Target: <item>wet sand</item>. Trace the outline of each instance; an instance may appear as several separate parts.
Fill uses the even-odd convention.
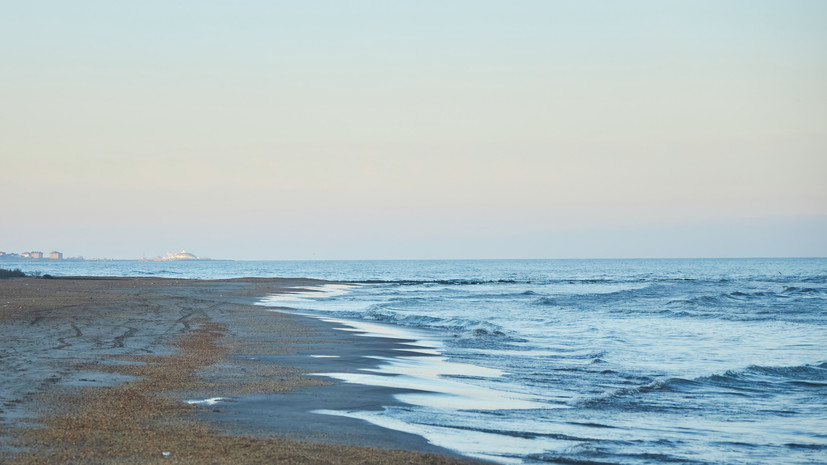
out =
[[[0,282],[0,463],[349,463],[472,463],[417,436],[380,428],[358,420],[309,412],[318,409],[377,409],[395,403],[392,389],[342,384],[310,373],[355,370],[375,364],[363,356],[388,354],[403,341],[363,337],[332,329],[335,325],[310,318],[276,312],[251,304],[257,298],[268,294],[301,290],[322,282],[300,279],[247,279],[200,281],[151,278],[12,278]],[[214,405],[186,404],[185,400],[199,400],[224,398]],[[314,357],[310,355],[338,355],[334,358]]]

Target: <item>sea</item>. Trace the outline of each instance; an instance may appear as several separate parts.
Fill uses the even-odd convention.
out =
[[[390,336],[416,340],[410,351],[382,359],[381,367],[358,373],[324,373],[343,382],[404,388],[398,404],[371,411],[317,411],[321,415],[342,415],[422,436],[432,443],[468,456],[508,464],[827,464],[827,258],[804,259],[479,260],[393,261],[189,261],[167,262],[109,261],[43,261],[0,262],[0,267],[54,275],[154,276],[209,279],[239,277],[306,277],[345,282],[287,296],[261,296],[262,312],[270,306],[287,306],[299,313],[338,322],[367,336]]]

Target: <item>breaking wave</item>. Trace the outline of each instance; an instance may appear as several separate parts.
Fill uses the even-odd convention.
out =
[[[472,320],[457,318],[442,318],[428,315],[412,314],[404,314],[387,309],[381,305],[373,305],[361,315],[363,319],[421,329],[435,329],[452,333],[454,337],[467,338],[496,338],[514,340],[508,336],[502,326],[483,320]]]
[[[656,398],[658,393],[676,393],[688,395],[692,398],[706,392],[713,392],[718,396],[763,397],[778,394],[788,394],[792,391],[798,391],[816,396],[827,395],[827,361],[823,363],[784,367],[750,365],[742,370],[732,370],[717,374],[690,379],[676,377],[664,379],[645,379],[639,385],[614,389],[593,397],[578,401],[580,405],[592,408],[615,407],[647,411],[671,409],[693,409],[690,404],[683,405],[675,404],[674,397],[670,396],[668,401]]]

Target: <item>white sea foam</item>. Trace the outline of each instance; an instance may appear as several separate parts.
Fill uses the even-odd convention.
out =
[[[514,393],[509,393],[476,385],[452,377],[456,376],[496,378],[502,375],[503,371],[467,364],[450,362],[444,357],[420,356],[404,357],[370,357],[385,362],[377,368],[362,369],[360,373],[319,373],[314,375],[328,377],[351,383],[421,391],[416,393],[401,393],[394,396],[400,401],[408,404],[434,408],[450,408],[462,410],[487,410],[548,408],[547,404],[536,402],[530,397]]]
[[[321,285],[305,286],[302,290],[294,292],[290,291],[283,293],[270,295],[260,300],[259,304],[264,305],[284,305],[287,303],[311,302],[321,297],[333,297],[346,294],[357,285],[343,284],[319,284]]]
[[[507,374],[501,370],[483,367],[471,364],[451,362],[440,351],[444,344],[430,337],[428,332],[371,322],[347,320],[304,314],[323,321],[338,324],[337,330],[357,333],[361,336],[390,338],[413,341],[402,343],[412,347],[396,349],[406,354],[413,353],[418,355],[401,355],[397,357],[369,357],[383,362],[378,368],[361,369],[362,373],[318,373],[314,375],[333,378],[344,382],[419,391],[415,393],[402,393],[394,395],[398,400],[408,404],[426,407],[477,410],[524,409],[548,408],[548,404],[537,402],[527,396],[495,390],[460,380],[455,377],[496,378]],[[323,285],[304,293],[288,294],[277,297],[289,297],[298,303],[348,292],[348,288],[338,285]],[[274,302],[282,303],[287,300],[264,299],[262,306]]]
[[[387,415],[382,412],[317,410],[312,413],[339,416],[364,420],[381,427],[415,434],[423,437],[430,443],[437,446],[456,451],[467,456],[504,464],[519,464],[524,462],[519,457],[529,452],[536,452],[552,450],[556,448],[562,449],[571,445],[572,441],[551,441],[546,438],[541,440],[530,438],[523,438],[478,431],[463,430],[427,424],[405,422]],[[497,450],[497,455],[489,453],[493,450]]]
[[[213,398],[204,399],[198,400],[185,400],[184,402],[188,404],[195,405],[214,405],[226,399],[222,397],[215,397]]]

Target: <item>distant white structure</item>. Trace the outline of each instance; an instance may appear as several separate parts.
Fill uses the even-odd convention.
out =
[[[198,259],[198,257],[191,253],[187,252],[183,249],[182,251],[171,256],[172,259],[179,260],[194,260]]]
[[[59,260],[63,259],[63,255],[61,252],[55,251],[53,251],[49,253],[49,258],[51,259],[55,259]]]
[[[174,254],[169,253],[164,257],[157,257],[151,261],[166,261],[189,260],[200,260],[197,256],[184,250]]]

